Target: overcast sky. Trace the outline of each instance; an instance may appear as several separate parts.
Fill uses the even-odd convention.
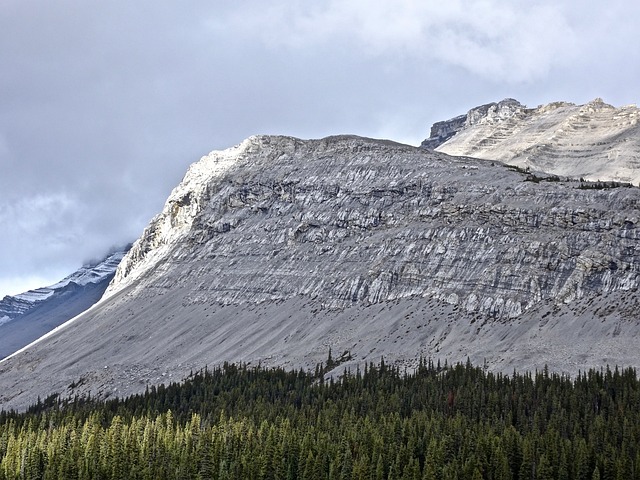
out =
[[[531,107],[557,100],[585,103],[598,96],[616,106],[638,103],[640,80],[640,2],[617,0],[600,1],[518,0],[449,1],[405,0],[160,1],[132,0],[0,0],[0,297],[55,282],[92,258],[103,256],[111,247],[135,240],[192,163],[211,150],[227,148],[254,134],[264,133],[316,138],[344,132],[417,144],[427,136],[431,123],[461,114],[474,106],[512,96]]]

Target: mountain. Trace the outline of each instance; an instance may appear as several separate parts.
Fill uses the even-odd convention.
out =
[[[500,102],[492,103],[471,109],[467,114],[433,125],[429,138],[422,143],[423,148],[432,149],[452,155],[473,157],[504,162],[525,169],[593,181],[608,181],[629,182],[640,185],[640,110],[634,105],[616,108],[597,99],[584,105],[577,105],[565,102],[556,102],[534,108],[528,108],[513,99],[506,99]]]
[[[283,136],[255,136],[230,149],[209,154],[190,167],[185,177],[121,262],[101,302],[23,352],[0,363],[0,406],[20,408],[51,393],[109,396],[140,392],[148,385],[184,378],[190,371],[227,361],[310,369],[326,359],[330,348],[341,369],[384,359],[411,368],[421,356],[481,364],[498,371],[549,369],[569,373],[607,364],[640,365],[638,311],[640,189],[528,173],[496,161],[453,156],[387,141],[345,136],[306,141]]]
[[[11,354],[89,308],[100,299],[114,275],[117,267],[129,247],[111,253],[103,260],[89,263],[54,285],[33,290],[14,296],[5,296],[0,302],[0,359]]]

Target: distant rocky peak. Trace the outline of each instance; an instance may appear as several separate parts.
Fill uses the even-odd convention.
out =
[[[98,284],[110,280],[113,276],[119,263],[128,251],[132,245],[127,245],[112,249],[106,257],[100,260],[92,260],[74,272],[55,284],[31,290],[12,296],[6,296],[0,300],[0,325],[27,313],[36,307],[63,295],[70,290],[74,290],[78,287],[93,284]]]
[[[501,101],[490,103],[478,106],[469,110],[466,114],[433,124],[430,133],[430,137],[422,142],[421,147],[429,149],[435,149],[457,134],[461,130],[483,122],[493,123],[506,120],[517,114],[522,114],[526,107],[516,100],[511,98],[507,98]]]
[[[617,108],[604,102],[600,97],[582,105],[565,102],[555,102],[528,109],[514,99],[507,99],[471,109],[467,114],[447,121],[435,123],[431,130],[431,136],[422,143],[422,147],[455,156],[465,156],[506,163],[521,168],[576,179],[582,179],[594,182],[609,181],[640,185],[640,110],[635,104]]]
[[[542,114],[551,112],[562,108],[566,108],[575,107],[575,103],[560,101],[554,101],[556,102],[551,102],[545,105],[541,105],[537,107],[536,111]]]
[[[428,138],[422,142],[421,147],[430,150],[435,149],[442,144],[451,138],[466,125],[467,115],[461,115],[451,119],[434,123],[431,129],[429,138]]]
[[[525,106],[516,100],[514,99],[508,98],[498,102],[484,105],[471,109],[466,116],[465,127],[469,127],[477,123],[484,121],[494,122],[504,120],[512,117],[517,114],[522,112]]]
[[[594,113],[602,111],[613,110],[617,109],[613,106],[604,102],[602,98],[595,98],[595,99],[582,106],[579,113]]]

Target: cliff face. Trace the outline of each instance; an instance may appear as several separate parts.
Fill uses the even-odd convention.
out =
[[[460,306],[466,311],[513,318],[539,301],[569,302],[588,293],[630,289],[637,287],[639,267],[635,257],[638,247],[638,191],[634,189],[588,190],[576,182],[530,182],[526,176],[497,164],[469,159],[454,159],[406,146],[348,137],[305,142],[287,137],[253,137],[231,152],[213,153],[192,167],[182,184],[173,192],[161,214],[155,218],[120,266],[106,295],[144,278],[138,289],[171,289],[178,285],[189,285],[191,302],[216,302],[224,304],[271,301],[308,296],[328,308],[343,308],[355,302],[365,305],[414,296],[438,298]]]
[[[499,161],[535,171],[541,171],[573,178],[582,178],[592,181],[608,181],[631,182],[635,185],[640,184],[640,111],[635,105],[615,108],[598,99],[584,105],[576,105],[564,102],[557,102],[535,108],[528,109],[511,98],[495,104],[490,104],[470,110],[461,122],[460,117],[436,124],[441,131],[453,131],[439,141],[432,128],[431,137],[423,142],[423,147],[430,148],[452,155],[467,156]]]
[[[431,127],[430,133],[430,137],[426,139],[421,143],[421,147],[426,149],[433,150],[440,146],[455,135],[464,128],[467,120],[467,115],[461,115],[449,120],[437,122]]]
[[[195,369],[227,360],[310,368],[325,359],[330,346],[336,355],[349,350],[352,364],[384,358],[411,366],[420,356],[483,362],[498,370],[549,368],[574,373],[585,366],[611,363],[639,365],[637,308],[640,190],[633,188],[584,189],[584,183],[522,173],[498,162],[451,156],[391,142],[346,136],[306,141],[288,137],[257,136],[229,150],[209,154],[193,166],[119,266],[103,300],[90,311],[22,353],[0,363],[0,406],[21,406],[50,392],[119,395],[140,391],[148,384],[178,379]]]
[[[469,128],[478,123],[485,121],[503,121],[514,116],[519,114],[520,118],[525,107],[517,101],[513,99],[506,99],[499,102],[482,105],[469,110],[467,114],[458,116],[448,120],[437,122],[431,127],[430,136],[422,142],[421,147],[432,150],[436,149],[462,131]]]

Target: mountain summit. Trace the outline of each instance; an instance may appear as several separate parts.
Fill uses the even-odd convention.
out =
[[[616,108],[598,98],[584,105],[556,102],[530,109],[511,98],[474,108],[466,114],[433,125],[429,138],[422,143],[422,147],[457,156],[469,156],[491,160],[496,160],[526,169],[593,181],[608,181],[629,182],[640,185],[640,110],[634,105]]]
[[[637,324],[640,236],[640,190],[530,173],[495,161],[458,157],[387,141],[348,136],[309,140],[280,136],[255,136],[228,150],[213,152],[194,164],[120,264],[104,297],[97,305],[25,351],[0,363],[0,405],[21,407],[54,391],[62,394],[123,395],[188,375],[190,371],[227,361],[310,369],[326,359],[330,348],[343,369],[379,359],[412,367],[423,357],[470,361],[503,371],[543,368],[572,373],[601,364],[640,365]]]

